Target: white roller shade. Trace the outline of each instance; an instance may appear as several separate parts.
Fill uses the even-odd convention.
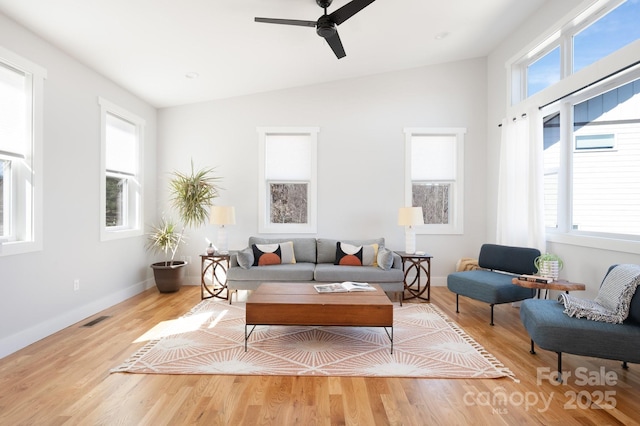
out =
[[[265,176],[267,180],[296,180],[307,181],[311,179],[311,142],[310,135],[306,134],[291,134],[287,135],[267,134],[265,142]]]
[[[117,116],[106,113],[106,169],[110,171],[116,171],[124,173],[137,174],[136,139],[136,126],[133,124]]]
[[[413,135],[411,142],[411,180],[454,180],[456,177],[456,147],[457,139],[455,135]]]
[[[0,65],[0,150],[9,153],[24,155],[27,144],[28,128],[27,115],[27,78],[25,74],[4,66]]]

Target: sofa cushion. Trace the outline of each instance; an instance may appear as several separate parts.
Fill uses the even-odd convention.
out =
[[[282,264],[280,249],[280,244],[253,244],[252,249],[254,253],[254,261],[253,266],[262,266]]]
[[[491,304],[497,304],[517,301],[526,299],[531,297],[535,294],[535,290],[521,287],[512,284],[513,275],[484,270],[474,270],[472,271],[456,272],[448,275],[447,280],[447,286],[452,292]]]
[[[339,241],[336,246],[336,259],[334,264],[346,266],[377,266],[378,244],[363,245],[357,246]]]
[[[320,263],[316,265],[314,276],[315,280],[319,282],[336,282],[349,281],[374,283],[387,282],[403,282],[404,274],[401,269],[382,270],[381,268],[366,266],[344,266],[325,263]]]
[[[296,262],[309,263],[316,263],[316,238],[261,238],[253,236],[249,238],[248,246],[250,247],[254,244],[268,244],[281,243],[291,241],[293,244],[294,254]]]
[[[336,260],[336,252],[338,240],[333,239],[317,238],[317,263],[329,263],[334,264]],[[364,245],[377,244],[379,248],[384,247],[385,243],[384,238],[378,238],[376,239],[354,240],[339,240],[342,242],[357,246]]]
[[[262,266],[280,264],[286,264],[297,263],[294,254],[293,244],[290,240],[289,242],[266,244],[253,244],[252,248],[254,256],[254,261],[253,266]]]
[[[533,274],[536,270],[534,263],[535,258],[540,256],[540,251],[534,248],[516,247],[492,244],[482,244],[478,261],[480,267],[487,269],[509,272],[515,274]]]
[[[388,270],[392,268],[394,261],[394,257],[392,251],[382,247],[378,252],[377,259],[377,263],[380,268],[384,270]]]
[[[264,266],[256,266],[246,269],[235,267],[230,268],[227,272],[227,281],[258,281],[262,282],[273,281],[313,281],[315,264],[303,262],[299,262],[294,264],[284,264]]]
[[[245,269],[249,269],[253,265],[254,261],[254,256],[253,251],[251,247],[242,250],[237,253],[237,262],[239,266]]]

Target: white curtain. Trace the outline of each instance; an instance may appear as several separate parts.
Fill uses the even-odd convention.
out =
[[[538,248],[541,252],[545,251],[546,242],[544,221],[543,170],[542,116],[537,108],[533,108],[525,117],[516,120],[504,119],[502,123],[502,132],[498,189],[497,224],[496,243],[501,244],[515,246]]]

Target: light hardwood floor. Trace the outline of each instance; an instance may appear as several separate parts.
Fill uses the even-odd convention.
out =
[[[637,424],[640,392],[640,365],[630,363],[629,370],[623,370],[619,362],[565,355],[563,367],[574,375],[565,385],[538,377],[538,373],[555,371],[556,355],[543,350],[534,355],[529,354],[529,337],[519,321],[519,310],[508,305],[496,306],[495,327],[489,326],[489,306],[461,297],[461,314],[455,314],[455,297],[444,287],[432,288],[432,301],[497,358],[514,372],[519,382],[508,379],[460,379],[456,380],[314,377],[110,374],[109,370],[118,365],[143,344],[133,342],[159,322],[176,318],[190,310],[200,299],[199,287],[187,287],[175,294],[160,294],[152,289],[0,360],[0,425],[172,425],[193,424],[266,425],[313,424],[392,425],[511,424],[579,425]],[[111,317],[90,328],[80,326],[104,314]],[[601,368],[609,375],[609,385],[594,383],[604,378]],[[608,400],[614,407],[604,405]]]

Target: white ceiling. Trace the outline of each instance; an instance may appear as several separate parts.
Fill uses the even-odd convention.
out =
[[[338,61],[324,40],[316,35],[314,28],[256,23],[254,17],[315,20],[323,13],[314,0],[0,0],[0,11],[158,108],[306,85],[477,57],[485,56],[542,4],[545,0],[377,0],[337,28],[348,56]],[[350,0],[334,0],[329,13],[345,4]],[[198,72],[199,78],[191,79],[184,77],[189,72]],[[447,37],[437,41],[435,35],[448,32]]]

